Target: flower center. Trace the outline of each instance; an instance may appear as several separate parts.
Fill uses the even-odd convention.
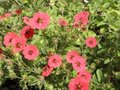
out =
[[[13,38],[12,37],[9,41],[9,43],[11,43]]]
[[[81,85],[79,83],[76,87],[76,90],[81,90]]]
[[[30,54],[28,55],[32,55],[33,53],[33,51],[31,49],[28,53]]]
[[[29,35],[31,33],[30,30],[27,30],[25,33],[25,35]]]
[[[56,63],[58,61],[55,59],[53,59],[53,63]]]
[[[80,62],[76,62],[76,64],[79,68],[81,65],[81,63]]]
[[[44,68],[44,71],[48,71],[49,69],[48,65],[47,67]]]
[[[80,24],[80,27],[82,23],[82,19],[80,19],[78,23],[79,26]]]
[[[89,41],[89,44],[93,44],[93,41]]]
[[[84,74],[80,76],[83,77],[85,79],[87,79],[86,75],[85,76]]]
[[[40,17],[37,22],[40,23],[44,22],[43,21]]]
[[[18,43],[16,45],[17,48],[20,48],[22,44]]]
[[[71,56],[70,59],[72,60],[74,57],[75,56]]]
[[[65,25],[67,23],[63,20],[61,21],[62,25]]]

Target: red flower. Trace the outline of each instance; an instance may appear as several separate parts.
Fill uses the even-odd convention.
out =
[[[67,26],[68,25],[67,21],[63,20],[65,19],[60,18],[59,21],[58,21],[60,26]]]
[[[4,42],[3,42],[6,47],[10,45],[11,45],[11,43],[12,39],[18,37],[17,34],[16,34],[13,32],[8,32],[4,37]]]
[[[50,55],[48,62],[48,64],[49,66],[54,68],[59,67],[62,63],[62,59],[59,55],[55,54],[51,56]]]
[[[40,29],[45,29],[48,25],[50,22],[50,18],[48,14],[46,13],[40,12],[36,12],[38,13],[35,13],[33,17],[29,19],[28,17],[24,17],[24,22],[33,28]]]
[[[86,11],[83,11],[78,13],[74,16],[75,24],[77,24],[81,27],[83,27],[87,25],[88,21],[88,17],[90,13]]]
[[[73,59],[74,62],[72,63],[73,69],[77,71],[78,72],[83,72],[81,71],[85,70],[86,62],[85,58],[84,58],[80,56],[75,56]]]
[[[14,11],[16,12],[15,13],[19,15],[20,14],[22,13],[22,10],[18,9]]]
[[[73,63],[73,59],[75,56],[79,56],[79,53],[77,51],[73,50],[72,50],[68,52],[67,53],[66,58],[67,62],[72,63]]]
[[[79,77],[78,77],[71,79],[68,86],[69,88],[69,90],[89,90],[89,84],[82,81],[83,80]]]
[[[25,26],[21,31],[21,35],[26,38],[31,38],[34,34],[34,29],[33,29],[29,26]]]
[[[26,44],[26,39],[22,37],[17,37],[13,39],[12,38],[13,51],[14,52],[18,52],[23,50]]]
[[[93,48],[97,45],[97,41],[96,38],[92,37],[90,37],[85,40],[87,41],[85,41],[87,46],[91,48]]]
[[[33,45],[29,45],[25,47],[23,51],[23,54],[25,58],[29,60],[33,60],[39,55],[39,51],[37,47]]]
[[[89,83],[91,79],[91,75],[88,71],[84,70],[82,72],[78,72],[78,77],[79,77],[83,80],[81,81],[88,82]]]
[[[46,76],[46,77],[50,75],[52,73],[53,69],[53,67],[51,67],[48,65],[47,65],[43,68],[42,75],[42,76]]]

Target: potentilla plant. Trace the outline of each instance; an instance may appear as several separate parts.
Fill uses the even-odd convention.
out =
[[[21,31],[20,30],[20,35],[15,34],[17,33],[12,32],[8,32],[4,37],[4,41],[3,42],[7,49],[8,47],[10,51],[14,56],[14,54],[19,53],[23,58],[23,59],[34,62],[34,61],[38,56],[42,56],[40,54],[40,50],[38,49],[36,45],[30,44],[27,43],[27,40],[32,38],[34,35],[35,29],[37,33],[37,29],[40,30],[45,33],[45,30],[50,23],[50,17],[47,13],[41,12],[39,11],[34,14],[32,18],[29,18],[25,16],[23,18],[23,22],[28,25],[26,27],[25,25]],[[75,73],[79,73],[78,74],[76,77],[72,78],[71,79],[68,86],[70,90],[79,90],[77,89],[83,90],[87,90],[89,89],[89,85],[91,77],[91,74],[85,69],[86,67],[86,58],[80,55],[78,51],[76,50],[70,50],[72,51],[68,51],[66,57],[67,62],[72,64],[71,68],[77,72]],[[53,54],[49,55],[46,62],[47,64],[43,67],[38,67],[42,69],[42,71],[41,76],[46,77],[47,77],[52,74],[53,71],[57,71],[54,69],[59,68],[62,66],[62,65],[64,57],[61,57],[65,54],[60,53],[58,54],[57,52],[53,52]],[[82,28],[86,27],[86,26],[88,22],[89,12],[87,11],[82,11],[75,15],[75,21],[74,23],[79,27],[74,27],[77,28]],[[91,48],[95,47],[97,45],[96,41],[97,42],[95,37],[88,37],[88,38],[86,41],[86,45]],[[67,27],[67,23],[64,19],[60,19],[58,23],[59,23],[60,27]],[[18,59],[20,58],[18,57],[17,57]],[[42,42],[45,43],[47,42]],[[37,34],[36,35],[37,37]]]
[[[23,0],[19,1],[10,1],[11,5],[7,12],[0,10],[0,22],[1,26],[0,31],[1,39],[0,48],[0,74],[1,80],[0,84],[4,86],[6,79],[18,79],[18,83],[20,84],[21,89],[26,90],[86,90],[99,90],[97,89],[103,90],[113,88],[113,84],[111,84],[113,77],[120,77],[116,73],[119,69],[114,69],[117,71],[113,71],[109,70],[107,73],[108,66],[111,66],[110,62],[114,58],[119,57],[118,52],[115,57],[111,58],[110,56],[112,52],[109,51],[113,50],[115,52],[114,46],[110,45],[109,40],[117,40],[114,36],[104,33],[107,27],[110,30],[116,28],[110,26],[110,21],[106,21],[109,20],[106,16],[104,16],[105,13],[101,11],[95,11],[96,9],[92,10],[93,6],[93,1],[89,1],[86,3],[75,0],[70,0],[68,3],[64,0],[60,1],[54,0],[50,0],[46,1],[38,0],[28,1],[30,0]],[[116,11],[108,13],[110,14],[114,12],[119,13]],[[117,47],[120,45],[116,44],[114,45]],[[103,43],[107,40],[108,43]],[[100,18],[100,24],[98,18]],[[105,54],[105,50],[107,53],[109,54]],[[107,69],[106,69],[104,65],[106,65]],[[109,81],[105,80],[109,78]],[[111,30],[107,32],[112,32]],[[99,87],[95,87],[98,85]]]

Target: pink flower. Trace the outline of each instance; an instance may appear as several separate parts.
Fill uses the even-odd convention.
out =
[[[78,77],[71,79],[68,86],[69,88],[69,90],[89,90],[89,84],[82,81],[83,80],[79,77]]]
[[[58,21],[60,26],[67,26],[68,25],[67,21],[63,20],[65,19],[60,18],[59,21]]]
[[[81,56],[75,56],[73,59],[74,62],[72,63],[73,69],[77,71],[78,72],[83,72],[81,71],[85,70],[86,62],[85,58],[84,58]]]
[[[28,25],[30,25],[30,18],[29,18],[26,16],[25,16],[22,18],[24,23]]]
[[[88,71],[84,70],[82,72],[78,72],[78,77],[79,77],[83,80],[81,81],[88,82],[89,83],[91,79],[91,75]]]
[[[0,16],[0,21],[4,20],[6,18],[4,16]]]
[[[10,13],[7,13],[3,14],[1,17],[0,15],[0,19],[1,21],[7,18],[12,16],[12,14]]]
[[[25,58],[29,60],[33,60],[39,55],[39,51],[37,47],[33,45],[29,45],[25,47],[23,51],[23,54]]]
[[[21,35],[26,38],[31,38],[34,34],[34,29],[33,29],[29,26],[24,26],[24,27],[21,31]]]
[[[77,51],[73,50],[72,50],[68,52],[67,53],[66,58],[67,62],[72,63],[74,62],[73,59],[75,56],[79,56],[79,53]]]
[[[52,73],[53,69],[53,67],[51,67],[48,65],[47,65],[43,68],[42,75],[42,76],[46,76],[46,77],[50,75]]]
[[[77,13],[74,17],[75,23],[79,25],[81,27],[86,26],[88,22],[88,17],[90,14],[90,13],[86,11],[84,11]]]
[[[13,32],[8,32],[4,37],[4,42],[3,42],[6,47],[11,45],[11,43],[12,39],[18,37],[17,34],[16,34]]]
[[[6,17],[11,17],[13,15],[10,13],[6,13],[5,12],[4,17],[8,18]]]
[[[36,12],[38,13],[35,13],[33,17],[29,19],[30,18],[26,17],[23,18],[25,23],[32,27],[32,28],[37,29],[45,29],[48,25],[50,22],[50,18],[48,14],[46,13],[40,12]]]
[[[74,28],[80,28],[79,24],[76,22],[74,22],[73,25]]]
[[[62,59],[59,55],[55,54],[51,56],[50,55],[48,62],[48,64],[49,66],[54,68],[59,67],[62,63]]]
[[[23,50],[26,44],[26,39],[22,37],[16,37],[12,39],[13,51],[14,52],[19,52]]]
[[[0,20],[2,20],[6,17],[1,16],[0,15]]]
[[[93,48],[97,45],[97,41],[95,37],[88,37],[85,42],[86,42],[86,45],[91,48]]]

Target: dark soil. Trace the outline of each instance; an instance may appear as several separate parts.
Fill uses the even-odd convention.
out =
[[[21,90],[19,85],[19,81],[17,79],[11,80],[10,79],[6,80],[6,81],[0,88],[0,90]]]
[[[5,83],[0,87],[0,90],[22,90],[19,84],[19,80],[18,79],[10,80],[12,79],[7,79]],[[39,90],[37,87],[33,86],[28,86],[28,90]],[[43,88],[42,90],[44,90]]]

